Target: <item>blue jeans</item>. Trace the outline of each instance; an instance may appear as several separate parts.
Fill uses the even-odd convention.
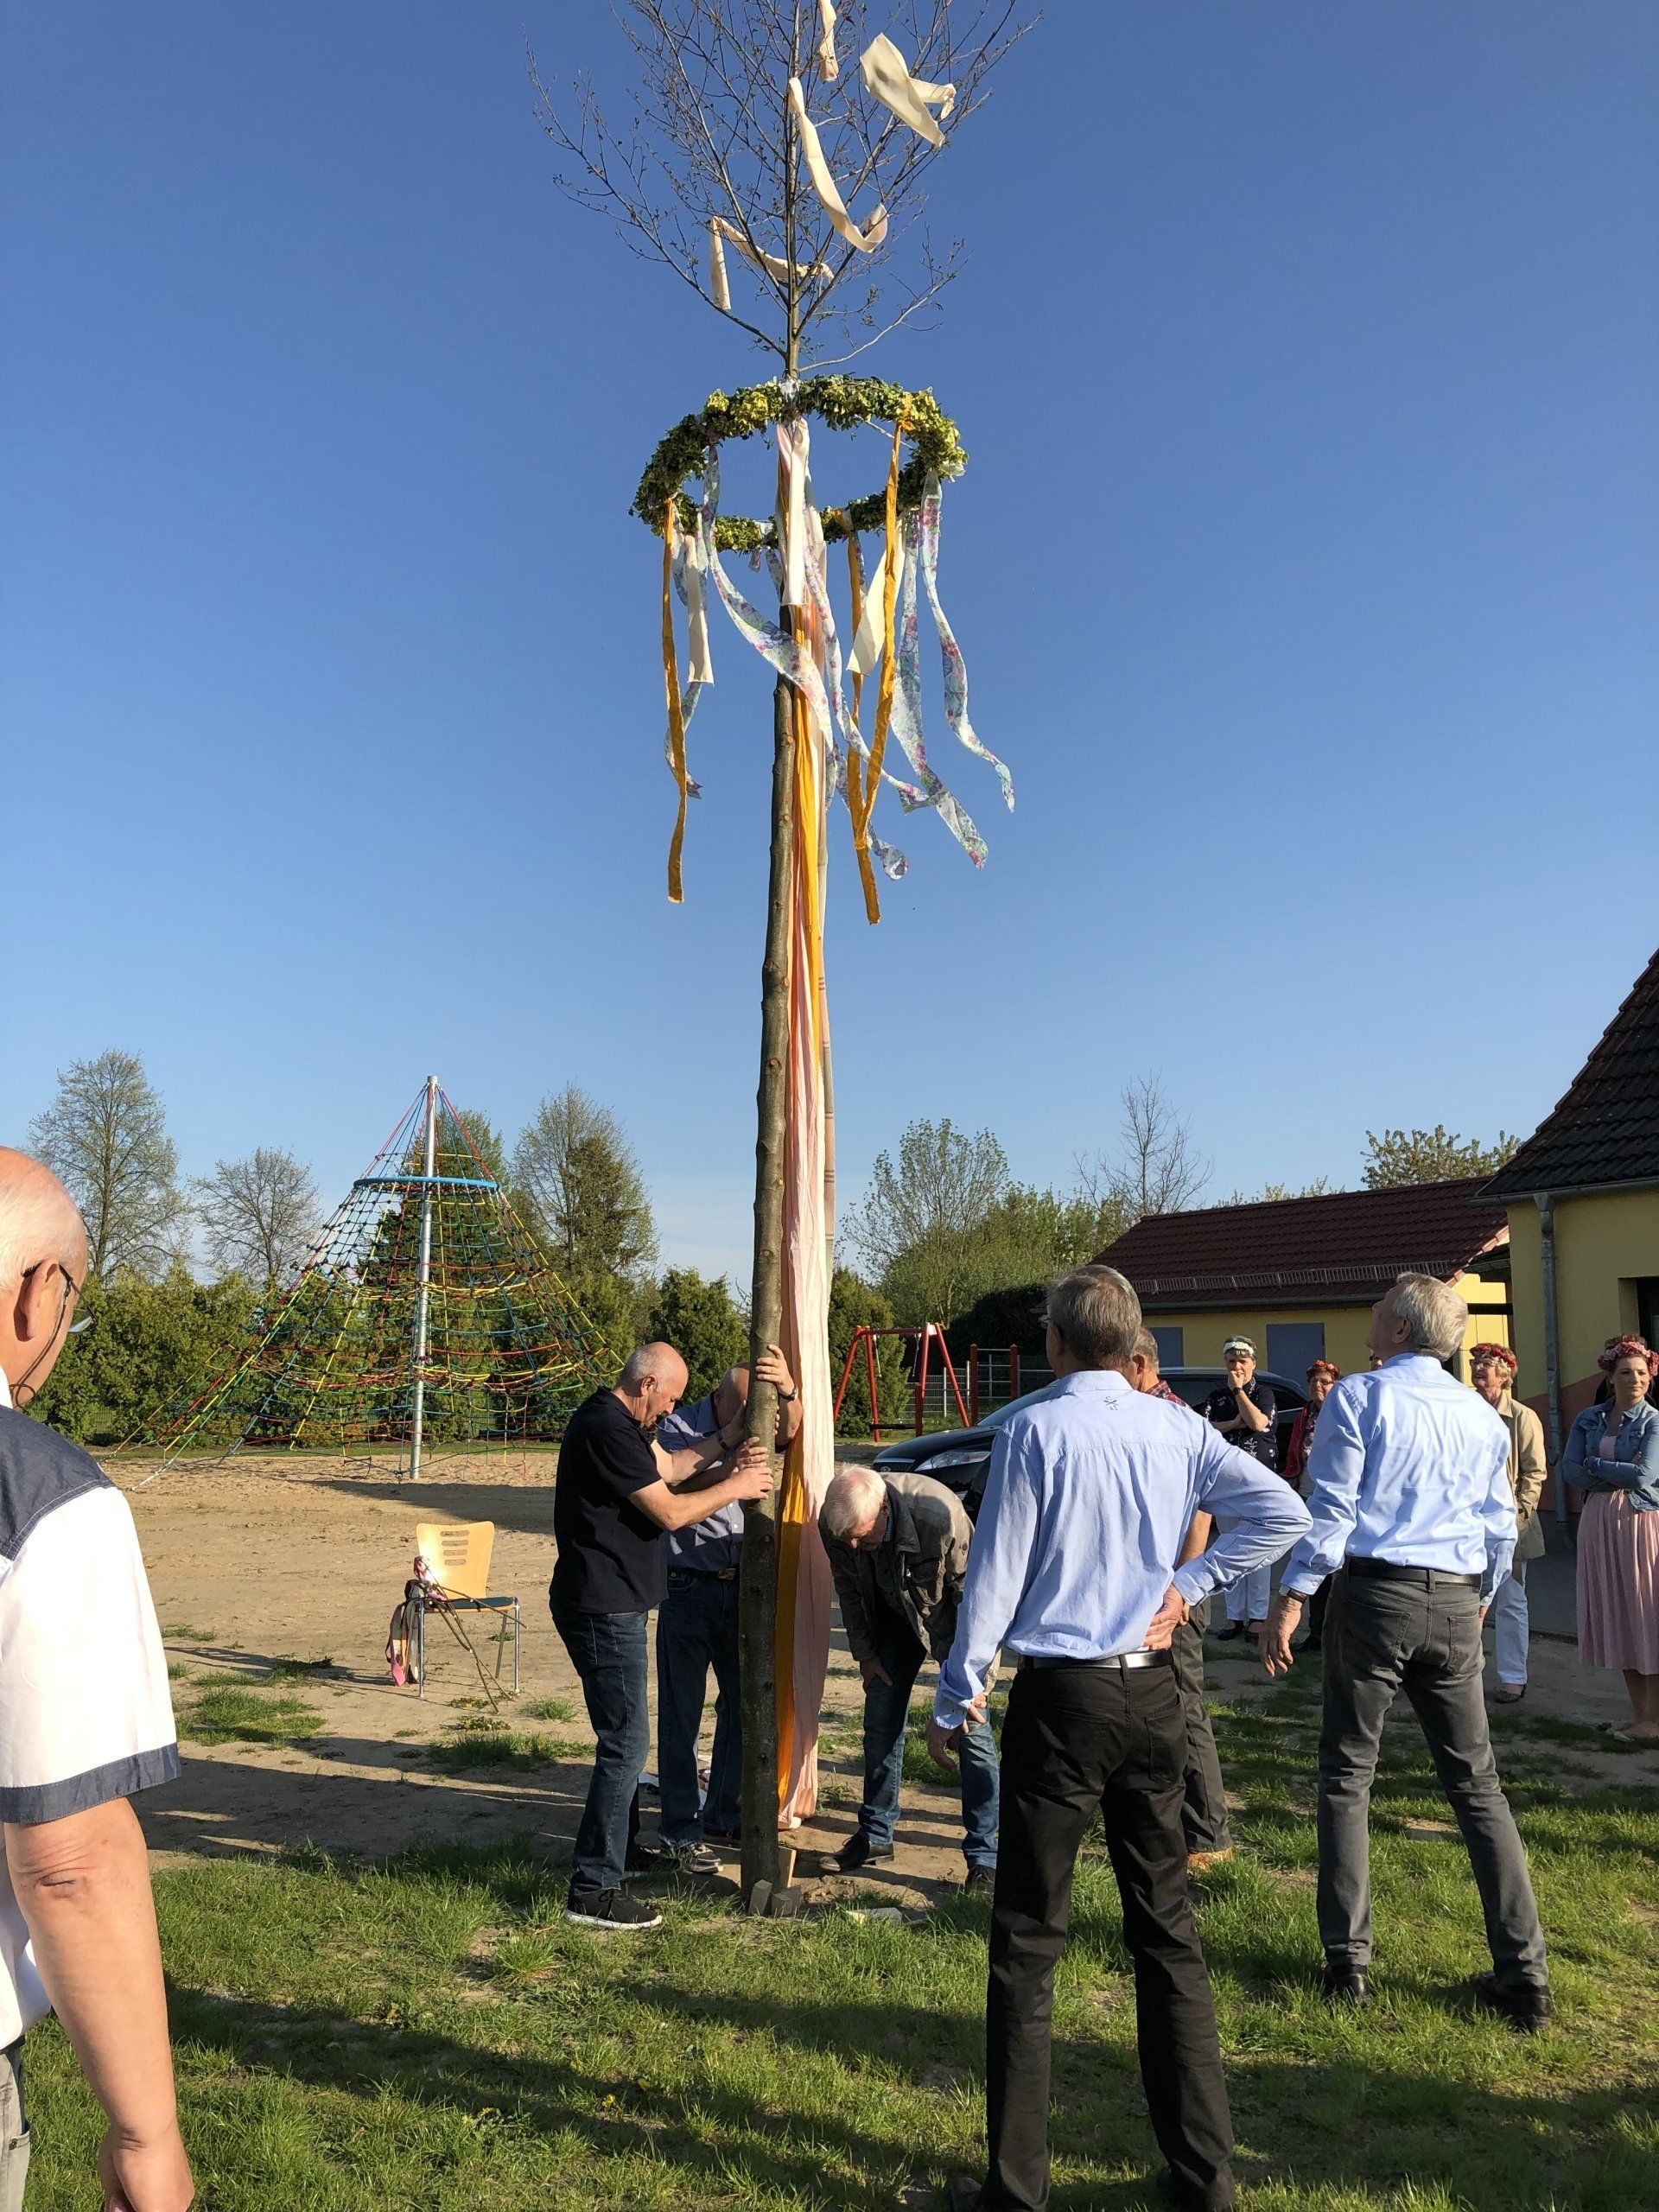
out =
[[[666,1597],[658,1614],[657,1643],[658,1767],[662,1837],[674,1847],[701,1841],[704,1827],[728,1837],[739,1832],[741,1748],[738,1626],[738,1581],[698,1570],[670,1568]],[[696,1748],[710,1666],[717,1685],[714,1742],[707,1801],[700,1808]]]
[[[639,1827],[638,1778],[651,1746],[647,1687],[647,1611],[593,1613],[550,1608],[554,1623],[582,1682],[587,1712],[596,1737],[594,1769],[575,1839],[571,1895],[616,1890],[622,1885],[626,1858]]]
[[[907,1718],[912,1690],[926,1654],[906,1624],[895,1622],[879,1646],[879,1656],[891,1681],[872,1680],[866,1688],[864,1728],[865,1801],[859,1813],[859,1830],[874,1846],[892,1846],[899,1809]],[[966,1743],[959,1746],[961,1794],[964,1833],[963,1855],[970,1870],[995,1866],[999,1810],[999,1768],[995,1739],[987,1721],[969,1722]]]

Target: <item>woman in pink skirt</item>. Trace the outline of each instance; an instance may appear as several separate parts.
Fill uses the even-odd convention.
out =
[[[1566,1451],[1565,1478],[1586,1494],[1578,1540],[1578,1593],[1580,1655],[1586,1663],[1622,1669],[1632,1707],[1632,1720],[1618,1732],[1630,1741],[1659,1740],[1659,1412],[1645,1397],[1659,1366],[1659,1359],[1638,1337],[1611,1344],[1598,1363],[1609,1374],[1613,1393],[1608,1402],[1586,1408],[1574,1421]]]

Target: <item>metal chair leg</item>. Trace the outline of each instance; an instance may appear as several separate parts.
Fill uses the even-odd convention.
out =
[[[515,1596],[512,1607],[513,1616],[514,1672],[513,1687],[515,1695],[519,1692],[520,1683],[521,1607],[519,1599]]]

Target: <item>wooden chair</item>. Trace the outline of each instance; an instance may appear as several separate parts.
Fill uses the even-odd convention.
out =
[[[466,1523],[419,1523],[416,1530],[416,1550],[435,1590],[432,1599],[418,1590],[411,1602],[410,1646],[410,1668],[423,1699],[425,1681],[425,1615],[436,1601],[448,1609],[492,1611],[511,1616],[514,1665],[512,1690],[518,1692],[520,1679],[521,1606],[518,1594],[489,1593],[488,1580],[495,1529],[491,1521]],[[495,1676],[499,1681],[506,1621],[496,1638]]]

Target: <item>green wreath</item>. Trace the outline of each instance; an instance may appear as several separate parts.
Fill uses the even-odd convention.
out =
[[[910,454],[899,474],[899,504],[901,512],[919,506],[929,477],[955,478],[963,472],[968,460],[955,422],[940,410],[930,389],[916,392],[881,379],[824,375],[807,378],[788,391],[781,381],[746,388],[729,395],[714,391],[701,412],[684,416],[658,443],[640,480],[630,511],[661,536],[669,500],[676,500],[681,528],[689,532],[696,527],[696,505],[683,488],[689,478],[702,478],[710,450],[726,439],[750,437],[782,416],[815,415],[833,429],[848,429],[873,421],[898,424],[909,442]],[[832,541],[885,524],[886,488],[822,514],[825,539]],[[723,551],[751,552],[776,543],[776,520],[721,515],[715,523],[715,543]]]

